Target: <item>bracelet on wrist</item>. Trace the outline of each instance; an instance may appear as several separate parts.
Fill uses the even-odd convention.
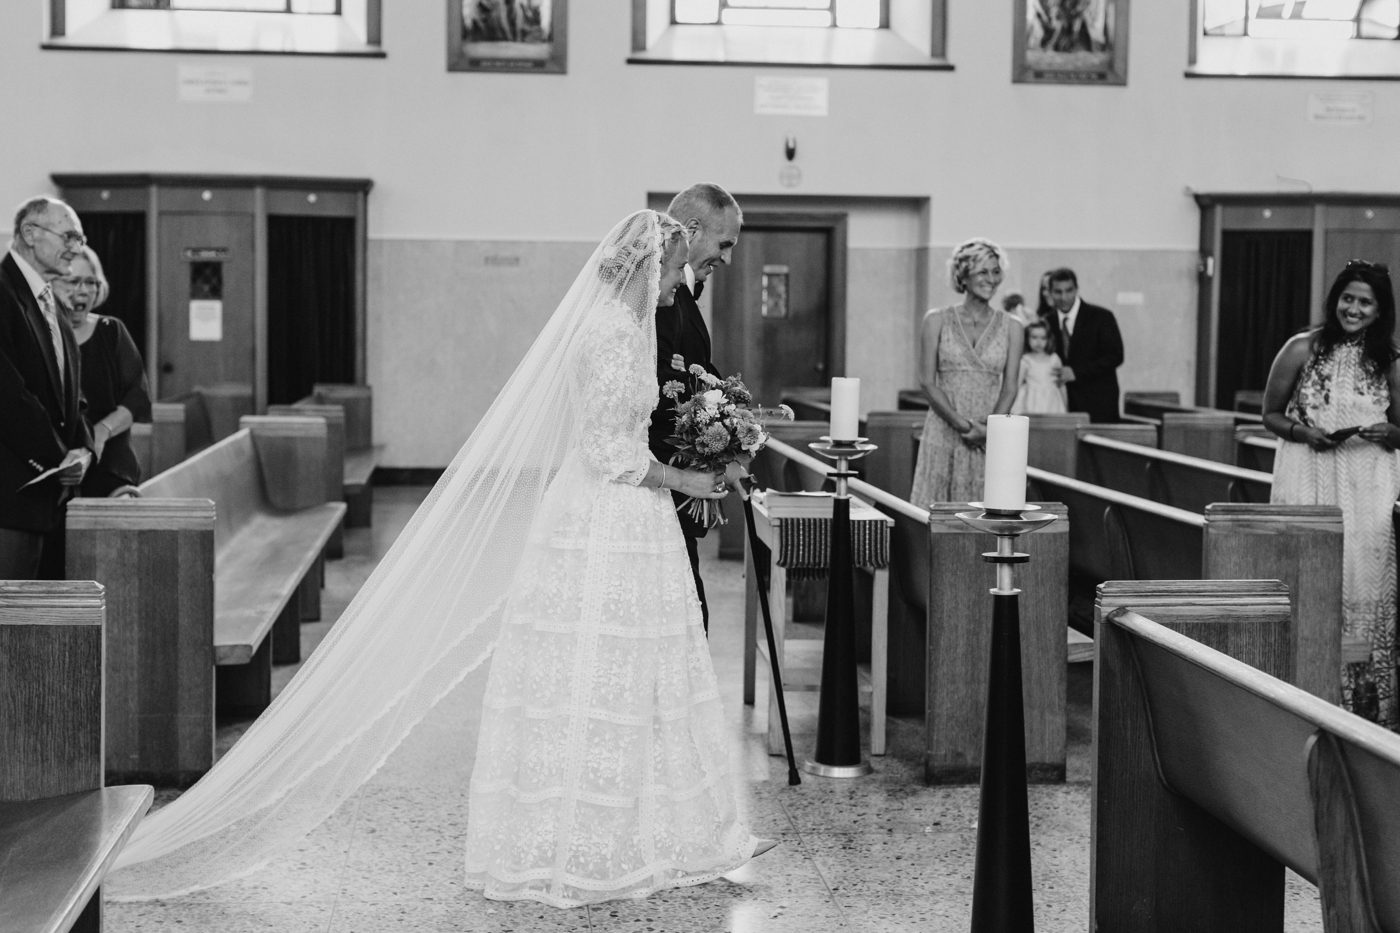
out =
[[[659,488],[666,489],[667,469],[666,464],[661,464],[661,475],[659,483]]]

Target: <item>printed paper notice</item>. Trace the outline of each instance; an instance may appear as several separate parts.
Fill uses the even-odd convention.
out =
[[[189,340],[194,341],[220,341],[222,337],[222,300],[201,299],[189,301]]]
[[[190,102],[247,102],[251,99],[253,78],[251,67],[209,65],[179,65],[178,70],[178,100]]]
[[[824,77],[804,77],[758,76],[755,80],[755,115],[786,115],[828,117],[829,79]]]
[[[1369,92],[1328,92],[1309,94],[1308,103],[1309,118],[1311,122],[1355,125],[1372,123],[1373,113],[1373,95]]]

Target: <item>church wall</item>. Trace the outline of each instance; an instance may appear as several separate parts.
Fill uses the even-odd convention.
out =
[[[889,407],[900,384],[913,385],[913,334],[922,309],[950,301],[941,273],[949,246],[968,235],[991,236],[1011,250],[1009,285],[1032,293],[1039,271],[1064,261],[1079,269],[1085,298],[1116,308],[1128,343],[1124,387],[1193,390],[1198,213],[1189,191],[1396,190],[1400,173],[1400,86],[1385,82],[1208,80],[1184,78],[1188,20],[1185,3],[1133,3],[1126,89],[1011,84],[1011,5],[952,0],[948,28],[951,72],[628,66],[630,5],[620,0],[572,5],[567,76],[448,74],[440,2],[384,3],[385,59],[41,51],[43,1],[0,3],[0,119],[7,128],[0,168],[0,207],[51,188],[50,172],[129,171],[357,176],[374,179],[370,203],[369,375],[376,388],[376,422],[390,466],[441,466],[479,417],[596,239],[621,214],[698,179],[714,180],[751,199],[791,194],[851,199],[848,374],[868,379],[867,407]],[[830,115],[824,118],[753,115],[753,82],[757,74],[818,75],[830,79]],[[254,75],[251,102],[194,105],[176,100],[176,69],[189,63],[247,66]],[[1372,94],[1372,122],[1355,126],[1309,122],[1308,94],[1336,90]],[[793,190],[779,184],[784,136],[796,135],[802,183]],[[890,199],[915,199],[924,206],[918,223],[890,222],[882,206]],[[497,265],[491,257],[519,254],[519,265]]]

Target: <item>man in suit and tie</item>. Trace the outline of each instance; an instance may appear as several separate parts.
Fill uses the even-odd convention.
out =
[[[684,282],[677,288],[673,305],[657,309],[658,377],[660,384],[678,378],[691,364],[698,364],[714,375],[720,375],[711,360],[711,342],[708,329],[696,303],[704,284],[717,265],[729,263],[742,226],[742,213],[735,199],[719,185],[704,183],[691,186],[677,194],[666,211],[684,227],[689,250]],[[668,464],[676,449],[666,440],[673,434],[675,403],[663,395],[653,415],[649,432],[649,446],[659,462]],[[680,519],[705,624],[708,633],[708,610],[703,583],[699,571],[698,541],[708,530],[681,511]],[[732,465],[730,480],[735,482],[743,470]],[[685,497],[672,492],[678,507]]]
[[[50,282],[69,273],[71,263],[85,242],[78,217],[68,205],[48,197],[34,197],[20,206],[15,218],[11,248],[0,262],[0,579],[63,579],[63,503],[75,492],[91,459],[91,437],[82,416],[78,347],[69,325],[59,315]],[[53,469],[57,472],[28,486],[31,481]]]
[[[1051,310],[1045,318],[1063,358],[1060,380],[1067,390],[1068,410],[1088,412],[1092,422],[1113,422],[1119,420],[1119,388],[1115,371],[1124,361],[1123,344],[1114,314],[1107,309],[1084,302],[1079,298],[1076,274],[1070,268],[1059,268],[1048,272]]]

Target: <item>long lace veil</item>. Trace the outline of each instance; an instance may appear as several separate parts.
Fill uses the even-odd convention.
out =
[[[586,325],[598,310],[621,301],[650,330],[657,297],[664,228],[675,224],[652,210],[625,217],[600,243],[533,345],[420,508],[319,647],[261,717],[195,786],[142,823],[118,859],[118,870],[109,880],[108,895],[124,900],[174,896],[245,875],[298,841],[367,781],[435,703],[489,656],[529,531],[549,483],[578,437],[576,366]]]

